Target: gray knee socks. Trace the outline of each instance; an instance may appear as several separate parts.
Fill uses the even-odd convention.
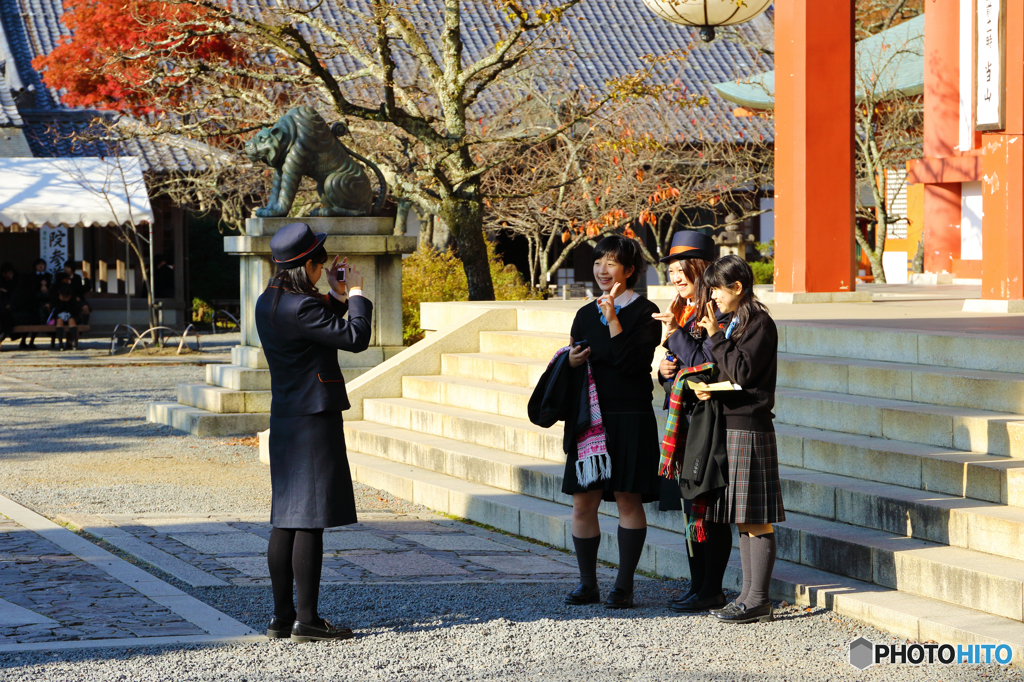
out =
[[[741,531],[739,534],[739,550],[741,559],[742,575],[742,588],[739,596],[736,600],[737,603],[745,603],[746,599],[749,595],[751,581],[750,566],[750,535]]]
[[[749,550],[749,562],[743,565],[744,583],[749,572],[750,582],[748,593],[742,603],[749,609],[762,605],[769,600],[769,587],[776,556],[776,544],[774,532],[759,536],[749,536],[748,542]],[[741,560],[743,555],[741,546]]]

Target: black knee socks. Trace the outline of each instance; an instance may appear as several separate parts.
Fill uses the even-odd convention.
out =
[[[294,620],[296,615],[293,599],[293,586],[292,553],[295,535],[295,531],[290,529],[273,528],[268,548],[267,557],[271,580],[274,605],[274,617],[284,620]]]
[[[573,541],[574,547],[577,557],[581,583],[588,587],[595,587],[597,583],[596,571],[598,552],[601,538],[600,535],[590,538],[579,538],[573,535]]]
[[[774,533],[770,533],[763,535],[749,537],[749,564],[743,566],[744,577],[749,571],[750,577],[749,593],[743,602],[748,609],[756,608],[769,601],[769,589],[776,556],[776,543]]]
[[[705,543],[699,543],[695,540],[691,540],[690,545],[693,556],[687,555],[690,573],[690,589],[684,598],[688,598],[699,593],[705,582],[705,563],[706,559],[705,554]]]
[[[731,525],[704,521],[704,527],[707,538],[704,544],[704,577],[698,593],[701,599],[710,599],[722,593],[722,584],[724,575],[732,550]]]
[[[295,618],[303,623],[320,625],[321,621],[317,611],[323,555],[323,529],[289,529],[273,528],[267,555],[271,577],[275,617],[287,620]],[[295,585],[298,608],[294,606],[292,598],[293,580]]]
[[[632,591],[634,575],[644,547],[647,531],[646,527],[639,529],[627,529],[619,526],[617,532],[619,551],[619,568],[615,583],[615,588]]]

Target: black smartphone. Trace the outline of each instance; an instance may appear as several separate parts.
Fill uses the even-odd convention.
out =
[[[580,352],[581,352],[589,348],[589,342],[586,340],[582,340],[575,343],[573,347],[578,347]]]

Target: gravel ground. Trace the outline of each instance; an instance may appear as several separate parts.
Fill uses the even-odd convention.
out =
[[[994,666],[880,666],[861,673],[847,664],[848,643],[860,635],[879,643],[896,641],[890,636],[825,610],[781,607],[776,623],[745,626],[725,626],[706,616],[673,616],[663,604],[686,584],[680,581],[643,581],[637,584],[639,608],[612,614],[600,607],[565,607],[560,600],[572,583],[560,584],[410,585],[325,585],[321,598],[321,614],[354,627],[358,637],[350,642],[298,645],[285,641],[262,641],[243,645],[142,647],[12,654],[0,654],[0,680],[95,681],[118,680],[427,680],[819,680],[856,679],[973,681],[978,680],[1024,680],[1022,669]],[[203,368],[188,366],[60,367],[0,366],[0,492],[51,518],[62,512],[111,513],[262,513],[269,510],[268,469],[259,464],[255,449],[236,439],[195,437],[144,422],[146,400],[172,400],[177,382],[202,381]],[[178,587],[258,630],[266,627],[271,599],[268,587],[193,588],[169,578]],[[423,509],[361,485],[356,498],[361,509],[419,513]]]
[[[191,365],[136,366],[0,367],[0,409],[4,415],[0,435],[0,455],[6,464],[0,469],[0,491],[22,504],[50,516],[69,512],[126,514],[155,512],[178,513],[269,513],[270,497],[269,469],[258,462],[258,448],[239,438],[201,438],[145,421],[146,402],[175,400],[177,383],[204,383],[205,368]],[[419,507],[357,483],[360,510],[424,511]],[[5,384],[20,390],[3,390]],[[16,381],[4,384],[5,376]]]
[[[567,607],[559,604],[568,585],[513,585],[404,587],[356,586],[324,589],[321,613],[337,617],[357,629],[357,638],[348,642],[299,645],[284,641],[225,646],[192,646],[68,652],[0,657],[0,679],[64,681],[123,680],[234,680],[252,682],[287,680],[369,680],[441,682],[467,680],[758,680],[942,680],[946,682],[1023,679],[1020,670],[986,666],[879,666],[860,673],[846,661],[849,642],[861,635],[878,643],[893,641],[889,636],[823,610],[786,609],[775,623],[746,626],[722,625],[707,616],[673,616],[663,605],[676,583],[647,581],[639,587],[640,608],[613,615],[601,607]],[[266,588],[192,589],[191,593],[257,629],[265,627],[271,595]]]

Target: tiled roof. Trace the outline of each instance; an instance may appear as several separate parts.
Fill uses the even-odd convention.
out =
[[[96,157],[111,156],[116,146],[100,140],[89,139],[90,127],[95,118],[104,112],[85,110],[31,110],[24,113],[26,135],[35,157],[81,156]],[[177,171],[186,172],[200,170],[205,167],[202,157],[218,151],[205,145],[182,138],[164,138],[158,143],[142,138],[136,138],[120,145],[120,154],[140,157],[144,172],[163,173]]]
[[[91,121],[104,112],[69,108],[60,104],[58,93],[47,89],[31,64],[34,58],[52,51],[66,31],[60,22],[63,11],[61,0],[0,0],[0,41],[5,42],[16,63],[6,68],[16,68],[22,86],[32,94],[30,107],[17,111],[10,84],[0,81],[0,112],[6,112],[14,124],[22,127],[33,157],[86,156],[110,156],[114,147],[101,141],[72,141],[72,136],[86,134]],[[122,146],[121,153],[140,157],[145,172],[193,171],[203,166],[202,155],[212,151],[203,145],[184,140],[154,142],[144,139],[132,141]],[[4,125],[4,113],[0,113],[0,125]],[[8,102],[13,110],[13,117],[8,108]]]
[[[60,18],[63,14],[62,0],[0,0],[0,23],[9,49],[15,60],[22,86],[35,92],[35,107],[51,109],[60,107],[56,94],[48,90],[31,64],[35,57],[47,54],[54,49],[60,37],[67,32],[60,23]]]
[[[3,71],[5,64],[0,60],[0,127],[13,126],[21,126],[23,122],[17,108],[8,83]]]
[[[858,42],[855,48],[856,71],[855,80],[855,92],[859,102],[869,95],[875,100],[896,96],[908,97],[922,94],[924,90],[924,60],[925,16],[920,15]],[[773,70],[735,81],[717,83],[713,86],[723,98],[745,107],[769,110],[774,108],[775,74]]]
[[[688,93],[706,95],[710,101],[708,107],[683,113],[649,109],[648,115],[659,122],[658,130],[668,125],[683,139],[691,140],[709,134],[716,139],[744,140],[773,138],[772,123],[756,117],[737,118],[732,113],[734,106],[720,97],[711,84],[773,69],[772,59],[753,49],[721,38],[707,45],[699,40],[698,29],[667,23],[650,11],[641,0],[587,0],[571,10],[564,20],[574,53],[563,52],[567,82],[557,84],[566,92],[582,86],[593,92],[601,91],[609,79],[634,73],[644,67],[643,56],[660,55],[691,45],[695,48],[678,73],[670,74],[669,80],[678,79]],[[507,24],[507,20],[494,2],[464,3],[463,36],[466,60],[471,62],[488,53],[493,45],[493,31],[478,28]],[[416,6],[415,25],[433,27],[427,44],[436,51],[443,26],[443,0],[421,0]],[[770,13],[734,27],[749,42],[772,45],[774,38]],[[356,19],[338,8],[345,0],[326,0],[317,11],[331,25],[353,23]],[[329,65],[335,73],[349,73],[360,67],[346,58],[337,58]],[[399,72],[408,75],[416,68],[411,59],[399,53]],[[500,103],[483,101],[479,107],[483,109]]]
[[[711,103],[706,107],[682,113],[643,108],[653,128],[674,130],[678,140],[692,140],[703,134],[719,140],[772,140],[772,123],[756,117],[736,118],[732,113],[733,105],[722,99],[711,85],[772,69],[771,59],[752,49],[721,39],[707,45],[699,41],[697,29],[670,24],[656,16],[639,0],[589,0],[574,8],[562,23],[569,28],[574,54],[561,53],[568,64],[561,82],[549,82],[547,88],[571,91],[581,86],[598,92],[610,78],[626,75],[642,68],[644,55],[658,55],[693,44],[694,50],[679,72],[668,76],[679,81],[688,93],[706,95]],[[72,111],[62,106],[56,93],[47,89],[30,63],[34,57],[49,53],[66,32],[59,20],[63,12],[61,0],[0,0],[0,26],[15,60],[23,86],[34,91],[35,99],[26,127],[34,155],[51,156],[70,153],[70,145],[50,134],[47,124],[66,134],[85,126],[92,113]],[[490,26],[508,23],[502,12],[492,2],[464,2],[463,39],[468,62],[486,54],[492,45]],[[144,141],[132,152],[144,158],[149,170],[192,170],[199,155],[184,146],[163,148]],[[443,0],[423,0],[417,4],[417,25],[432,26],[434,35],[440,35]],[[751,41],[772,43],[772,21],[764,15],[735,28]],[[317,11],[334,26],[357,20],[339,9],[346,0],[326,0]],[[328,65],[336,74],[350,73],[357,66],[342,56]],[[481,111],[501,105],[493,100],[479,103]],[[400,67],[404,70],[417,68],[408,58]],[[103,154],[103,149],[93,148],[82,153]],[[348,0],[362,7],[364,0]],[[435,50],[439,41],[429,40]]]

